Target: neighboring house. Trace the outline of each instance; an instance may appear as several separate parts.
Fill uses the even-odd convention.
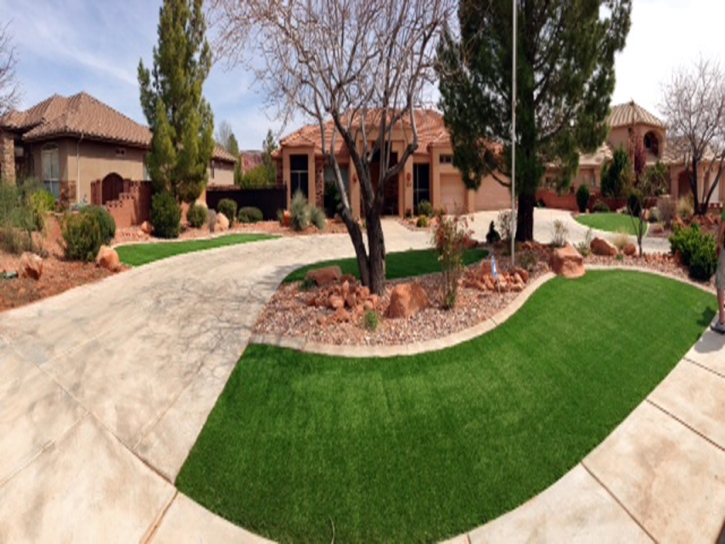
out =
[[[35,177],[65,205],[76,202],[82,202],[112,206],[132,197],[137,191],[133,187],[147,188],[142,184],[149,179],[145,164],[145,156],[150,151],[151,131],[86,93],[80,93],[70,97],[53,96],[23,112],[12,111],[0,118],[0,177],[14,183],[18,178]],[[209,182],[218,185],[233,185],[234,157],[218,146],[209,167]],[[131,222],[137,222],[140,217],[134,217]],[[132,196],[125,199],[124,193]]]
[[[478,191],[468,190],[463,183],[461,174],[452,164],[453,153],[449,134],[444,125],[442,114],[435,110],[415,110],[416,125],[418,132],[418,149],[407,161],[397,180],[387,184],[383,212],[388,215],[402,215],[414,211],[421,200],[428,200],[436,209],[443,208],[449,213],[463,213],[511,207],[510,189],[501,185],[490,176],[484,178]],[[325,185],[333,183],[334,179],[332,169],[323,159],[321,134],[318,125],[304,127],[281,140],[280,147],[272,154],[277,163],[278,180],[287,186],[287,197],[288,207],[293,194],[299,189],[309,200],[322,207]],[[338,136],[335,152],[340,165],[345,185],[349,191],[353,215],[361,217],[361,198],[358,178],[347,148]],[[392,141],[392,160],[397,162],[397,157],[401,156],[411,136],[410,121],[402,121],[394,131]],[[326,140],[328,146],[333,132],[333,123],[325,124]],[[371,176],[376,184],[380,166],[374,162],[371,166]],[[374,135],[375,127],[371,127],[367,132]]]

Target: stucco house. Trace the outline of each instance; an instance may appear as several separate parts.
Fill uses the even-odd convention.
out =
[[[466,190],[460,173],[452,164],[453,152],[449,133],[444,125],[442,114],[433,110],[415,110],[419,141],[417,151],[407,162],[396,183],[390,183],[386,191],[385,214],[402,215],[414,210],[420,200],[429,200],[435,209],[444,209],[450,213],[462,213],[509,208],[511,204],[510,191],[490,176],[484,178],[478,191]],[[589,184],[592,193],[600,192],[602,168],[620,145],[626,149],[631,137],[642,138],[649,165],[660,161],[669,167],[672,184],[669,192],[675,199],[690,192],[685,170],[685,162],[680,141],[667,139],[667,127],[661,120],[632,101],[627,103],[612,106],[608,120],[610,131],[607,140],[596,152],[581,155],[578,173],[572,181],[572,193],[583,183]],[[298,188],[312,201],[322,206],[325,185],[334,179],[331,168],[323,159],[320,128],[310,124],[281,139],[280,148],[272,155],[277,163],[278,181],[287,186],[287,205]],[[338,136],[335,150],[346,185],[350,191],[351,204],[354,215],[360,217],[360,190],[355,170],[345,145]],[[400,156],[411,134],[409,125],[404,121],[394,132],[392,142],[393,160]],[[552,188],[558,171],[553,166],[546,171],[543,186]],[[725,200],[725,184],[720,184],[719,190],[713,196],[713,204]],[[704,174],[708,166],[706,162],[700,165],[700,189],[709,182]],[[325,124],[327,143],[333,134],[333,123]],[[373,180],[378,171],[373,163]],[[571,199],[571,206],[575,207],[575,201]]]
[[[122,206],[121,200],[132,200],[139,191],[151,193],[144,182],[149,179],[145,165],[145,157],[150,149],[152,133],[148,128],[134,121],[93,97],[83,92],[70,97],[55,95],[22,112],[13,110],[0,118],[0,176],[7,182],[14,183],[18,178],[35,177],[64,204],[83,202],[110,206]],[[233,175],[236,158],[217,145],[209,169],[209,183],[217,185],[233,185]]]

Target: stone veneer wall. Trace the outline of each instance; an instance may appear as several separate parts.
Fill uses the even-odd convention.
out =
[[[315,169],[314,173],[315,179],[315,204],[319,207],[324,209],[324,160],[320,158],[315,158]]]
[[[16,184],[15,159],[14,136],[10,133],[0,131],[0,170],[2,174],[2,181],[8,182],[12,184]]]

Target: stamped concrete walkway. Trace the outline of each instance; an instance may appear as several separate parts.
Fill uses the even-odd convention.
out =
[[[287,272],[307,262],[352,255],[351,246],[345,235],[283,239],[218,249],[159,262],[63,294],[37,304],[0,314],[0,542],[261,542],[265,541],[220,519],[180,494],[172,483],[247,342],[259,312]],[[725,339],[707,333],[662,385],[595,451],[559,483],[519,509],[463,537],[461,541],[563,540],[618,541],[621,534],[664,541],[713,541],[725,510]],[[389,251],[426,247],[429,235],[409,231],[390,221],[384,226]]]

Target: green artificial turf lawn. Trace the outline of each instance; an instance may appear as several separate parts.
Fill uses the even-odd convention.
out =
[[[390,280],[436,273],[442,270],[435,250],[429,249],[413,250],[401,252],[388,253],[386,257],[386,278]],[[353,275],[359,279],[359,272],[356,258],[347,258],[349,259],[334,260],[319,262],[295,270],[284,279],[282,283],[290,283],[303,280],[310,269],[336,265],[340,267],[343,274]],[[488,251],[480,248],[473,248],[464,253],[464,263],[467,266],[488,257]]]
[[[247,529],[282,542],[331,542],[333,522],[336,542],[428,542],[460,534],[515,508],[559,479],[594,448],[644,399],[694,344],[715,313],[715,297],[673,280],[631,271],[591,271],[579,280],[554,279],[545,285],[506,323],[481,337],[449,349],[410,357],[350,359],[305,354],[275,347],[250,345],[238,363],[177,479],[178,489],[213,511]]]
[[[635,225],[639,222],[636,218],[633,224],[631,216],[622,214],[610,213],[595,213],[593,214],[581,214],[575,217],[576,221],[588,227],[604,231],[613,232],[625,232],[630,235],[636,236]],[[649,227],[645,224],[645,235]]]
[[[116,247],[121,262],[133,266],[139,266],[170,257],[183,254],[210,249],[276,238],[275,236],[252,234],[233,234],[202,240],[192,240],[180,242],[162,242],[147,244],[134,244]]]

